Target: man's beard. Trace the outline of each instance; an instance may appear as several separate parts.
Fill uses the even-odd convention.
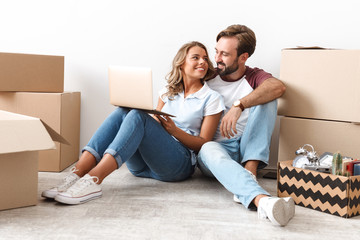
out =
[[[217,68],[216,67],[217,73],[221,76],[225,76],[231,74],[235,72],[239,69],[239,64],[238,66],[237,61],[236,59],[232,65],[227,67],[224,63],[220,63],[218,62],[217,64],[218,66],[221,65],[225,67],[223,69]]]

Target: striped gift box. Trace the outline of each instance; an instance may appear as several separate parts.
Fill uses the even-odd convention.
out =
[[[278,162],[277,193],[279,197],[286,197],[291,196],[297,205],[313,209],[346,218],[349,218],[360,214],[360,176],[354,176],[348,177],[340,176],[309,170],[292,167],[292,161]]]

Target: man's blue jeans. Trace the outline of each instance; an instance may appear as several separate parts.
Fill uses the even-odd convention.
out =
[[[111,113],[98,129],[83,150],[89,152],[95,157],[97,162],[101,161],[102,156],[107,153],[112,155],[116,160],[119,168],[124,162],[132,174],[139,177],[143,177],[152,178],[163,181],[181,181],[191,176],[194,170],[191,161],[191,154],[188,148],[176,140],[155,120],[150,115],[139,110],[131,110],[123,108],[117,108]]]
[[[198,163],[199,167],[204,174],[208,176],[213,176],[228,190],[238,197],[242,204],[247,208],[252,207],[252,200],[259,194],[271,195],[260,187],[250,172],[244,168],[245,164],[248,160],[260,160],[259,168],[263,168],[268,164],[269,156],[269,150],[271,138],[275,123],[277,114],[277,100],[273,101],[262,105],[255,106],[251,108],[248,120],[243,135],[239,138],[226,140],[219,142],[209,142],[203,145],[198,155]]]

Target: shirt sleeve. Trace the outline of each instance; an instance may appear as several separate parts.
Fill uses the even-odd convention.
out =
[[[165,103],[168,101],[168,97],[164,95],[167,91],[167,88],[165,87],[161,89],[158,93],[161,100]]]
[[[271,75],[273,74],[268,73],[262,69],[258,68],[252,68],[248,67],[246,73],[246,79],[251,87],[254,89],[256,88],[266,80],[266,79],[274,77]]]
[[[220,94],[214,91],[211,91],[209,98],[204,109],[204,116],[207,116],[216,114],[224,110],[225,110],[224,100]]]

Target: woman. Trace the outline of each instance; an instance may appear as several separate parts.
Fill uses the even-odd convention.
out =
[[[187,179],[193,174],[196,161],[195,155],[204,143],[211,140],[214,135],[224,108],[224,104],[220,94],[210,89],[205,82],[213,76],[214,68],[208,58],[207,50],[204,45],[198,42],[191,42],[182,46],[173,60],[172,69],[167,78],[168,82],[166,89],[161,92],[158,102],[157,110],[162,110],[177,117],[172,118],[165,116],[151,116],[139,110],[131,110],[123,108],[117,108],[101,125],[82,152],[80,159],[67,177],[56,187],[43,192],[42,197],[53,198],[57,201],[68,204],[80,204],[98,198],[102,196],[101,183],[105,177],[125,163],[132,174],[139,177],[146,177],[164,181],[179,181]]]

